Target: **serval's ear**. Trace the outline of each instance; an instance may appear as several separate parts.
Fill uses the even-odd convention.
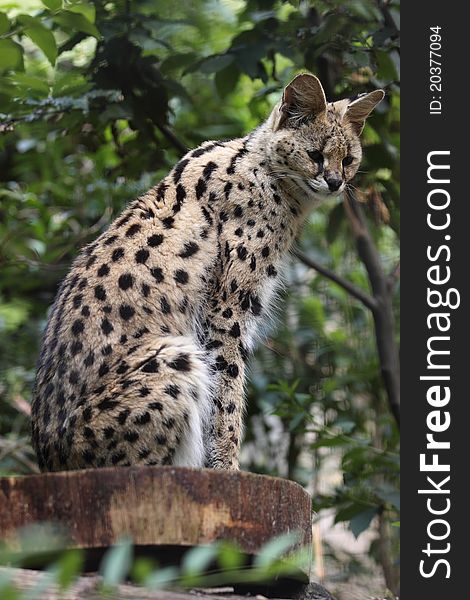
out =
[[[381,102],[385,95],[384,90],[376,90],[366,94],[361,94],[358,98],[350,102],[346,107],[344,116],[352,125],[357,135],[360,135],[363,129],[366,119],[376,106]]]
[[[273,117],[273,130],[276,131],[282,127],[287,126],[294,126],[300,122],[326,111],[326,100],[324,91],[318,78],[313,75],[305,73],[297,76],[287,85],[283,92],[282,100],[279,105],[275,107]]]

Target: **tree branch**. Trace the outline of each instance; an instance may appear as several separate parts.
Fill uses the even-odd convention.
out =
[[[160,124],[156,124],[157,127],[164,136],[179,152],[181,156],[185,155],[188,151],[187,147],[166,125]]]
[[[377,307],[374,298],[347,280],[343,278],[326,267],[319,264],[314,259],[307,256],[303,253],[299,251],[294,251],[293,254],[305,265],[316,270],[320,274],[337,284],[348,292],[352,296],[361,302],[372,311]]]
[[[398,261],[398,262],[392,271],[389,273],[388,278],[388,283],[390,292],[393,292],[396,282],[399,280],[400,276],[400,261]]]
[[[395,339],[393,307],[389,280],[382,267],[378,251],[370,234],[364,214],[351,189],[347,188],[344,201],[346,213],[349,219],[353,233],[356,239],[356,243],[359,256],[367,271],[371,285],[376,306],[372,311],[374,320],[376,340],[382,375],[390,409],[398,425],[400,424],[400,374],[398,348]]]

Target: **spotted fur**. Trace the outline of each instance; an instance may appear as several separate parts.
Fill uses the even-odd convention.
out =
[[[54,470],[109,466],[173,464],[199,467],[238,468],[244,398],[245,363],[267,318],[282,273],[284,260],[308,212],[324,198],[341,192],[346,182],[355,175],[361,158],[359,135],[366,117],[384,95],[379,91],[355,99],[327,104],[319,81],[309,74],[299,76],[284,90],[283,99],[265,123],[244,138],[225,142],[208,142],[187,154],[160,184],[135,201],[110,225],[109,229],[81,252],[61,286],[47,324],[36,378],[32,410],[32,435],[41,470]]]

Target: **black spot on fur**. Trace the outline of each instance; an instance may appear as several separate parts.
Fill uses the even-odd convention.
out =
[[[130,212],[125,215],[118,221],[116,225],[117,227],[121,227],[125,225],[130,219],[132,215]]]
[[[126,408],[122,411],[119,414],[117,418],[119,424],[122,425],[125,423],[130,413],[130,410]]]
[[[93,464],[93,463],[95,459],[95,455],[92,451],[88,450],[86,450],[82,452],[82,456],[84,460],[87,464]]]
[[[112,427],[107,427],[103,429],[103,432],[105,439],[111,439],[113,436],[115,432],[115,429]]]
[[[240,337],[241,333],[239,323],[237,322],[235,323],[234,323],[229,332],[229,335],[232,337],[236,338]]]
[[[223,342],[219,340],[212,340],[206,344],[206,349],[209,350],[216,349],[222,346],[223,346]]]
[[[161,296],[160,301],[161,311],[162,309],[163,314],[170,314],[171,312],[171,306],[166,297],[167,296]]]
[[[134,424],[139,425],[144,425],[150,422],[151,418],[150,412],[146,412],[141,415],[140,415],[133,419]]]
[[[97,285],[94,290],[94,294],[97,299],[101,301],[105,301],[106,299],[106,292],[103,286],[99,285]]]
[[[233,363],[233,364],[228,365],[227,369],[226,370],[230,377],[235,378],[239,375],[239,369],[237,365]]]
[[[119,261],[124,255],[125,253],[123,248],[121,247],[115,249],[112,254],[112,261],[115,262]]]
[[[83,420],[87,423],[91,421],[92,417],[92,409],[90,405],[83,410],[82,415]]]
[[[260,314],[261,312],[262,307],[258,297],[253,295],[251,297],[251,312],[256,316]]]
[[[183,172],[185,168],[189,162],[189,159],[184,159],[179,161],[177,165],[175,167],[173,173],[173,180],[176,185],[180,180]]]
[[[168,395],[175,399],[177,398],[180,393],[180,389],[177,385],[171,384],[167,386],[166,387],[164,391],[167,395]]]
[[[186,242],[183,249],[178,255],[182,258],[188,258],[194,255],[195,254],[199,251],[199,247],[197,243],[193,242]]]
[[[237,248],[237,254],[239,259],[243,261],[246,260],[247,254],[247,249],[242,245]]]
[[[121,305],[119,309],[119,313],[122,319],[126,321],[130,319],[134,316],[135,312],[135,309],[129,305]]]
[[[159,267],[153,267],[150,272],[152,276],[158,282],[156,283],[160,283],[164,280],[164,276],[161,268]]]
[[[227,200],[228,200],[230,193],[231,190],[233,186],[232,182],[228,181],[224,187],[224,193]]]
[[[103,377],[105,375],[109,372],[109,366],[105,363],[103,363],[100,367],[98,373],[98,375],[99,377]]]
[[[247,150],[246,146],[246,142],[245,141],[243,145],[232,158],[229,166],[226,171],[228,175],[233,175],[235,172],[236,161],[249,151]]]
[[[215,143],[211,143],[204,147],[195,149],[191,154],[191,158],[192,157],[196,158],[204,154],[209,152],[216,147],[223,144],[219,143],[221,142],[217,142]]]
[[[252,254],[250,262],[250,269],[253,273],[256,269],[256,258],[254,254]]]
[[[104,241],[104,245],[108,246],[113,244],[118,238],[118,236],[116,235],[112,235],[114,236],[111,236]]]
[[[150,254],[148,250],[144,249],[139,249],[135,254],[135,259],[138,264],[145,264]]]
[[[218,371],[223,371],[227,368],[228,364],[224,357],[221,355],[220,355],[216,357],[216,361],[215,366]]]
[[[111,456],[111,461],[113,465],[115,465],[123,460],[127,457],[126,453],[123,451],[119,451],[121,452],[116,453]]]
[[[125,273],[120,276],[118,280],[118,284],[119,286],[122,290],[126,290],[132,287],[134,282],[134,280],[133,276],[129,273]]]
[[[174,218],[172,217],[168,217],[162,220],[163,227],[166,229],[169,229],[173,227],[174,222]]]
[[[136,442],[139,438],[139,434],[135,431],[126,431],[124,435],[124,439],[128,442],[132,443]]]
[[[113,410],[116,406],[120,405],[118,401],[108,399],[104,399],[104,400],[99,403],[98,402],[97,408],[102,411],[104,411]]]
[[[104,318],[101,323],[101,328],[103,332],[105,335],[109,335],[114,329],[113,325],[110,322],[107,318]]]
[[[212,174],[218,167],[218,165],[212,161],[210,161],[205,167],[203,171],[203,177],[207,180],[205,181],[209,180],[212,175]]]
[[[185,284],[189,281],[189,276],[187,272],[183,270],[179,269],[180,270],[175,271],[174,276],[175,281],[181,284]]]
[[[196,199],[200,200],[199,199],[203,196],[207,189],[207,185],[205,180],[203,178],[199,178],[198,182],[197,182],[195,190],[196,194]]]
[[[97,272],[97,275],[100,277],[104,277],[108,275],[110,270],[108,265],[106,264],[102,264],[99,268]]]
[[[174,370],[187,372],[191,370],[190,361],[188,355],[184,354],[180,354],[177,358],[172,361],[168,363],[168,366]]]
[[[83,345],[81,341],[80,340],[76,340],[71,344],[70,349],[72,356],[75,356],[80,353],[83,349]]]
[[[159,234],[154,234],[147,239],[147,244],[151,247],[156,247],[162,244],[164,238],[163,235]]]
[[[74,322],[71,329],[73,335],[77,336],[83,332],[84,328],[84,324],[82,320],[78,319],[74,321]]]
[[[267,274],[269,277],[273,277],[277,276],[277,271],[273,265],[269,265],[266,270]]]
[[[159,368],[158,361],[154,358],[149,361],[143,366],[142,371],[146,373],[157,373]]]
[[[141,229],[141,225],[139,224],[134,224],[130,226],[126,232],[126,237],[134,237]]]
[[[96,257],[95,255],[91,255],[87,261],[85,267],[88,270],[96,261]]]

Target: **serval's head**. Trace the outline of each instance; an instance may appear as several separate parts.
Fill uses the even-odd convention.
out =
[[[309,195],[320,196],[338,195],[357,172],[362,156],[360,137],[366,119],[375,107],[384,97],[383,90],[377,90],[352,98],[343,99],[332,103],[327,102],[323,88],[318,78],[310,74],[303,74],[296,77],[284,90],[282,100],[274,109],[267,123],[270,133],[268,147],[269,160],[274,175],[281,179],[290,180]]]

